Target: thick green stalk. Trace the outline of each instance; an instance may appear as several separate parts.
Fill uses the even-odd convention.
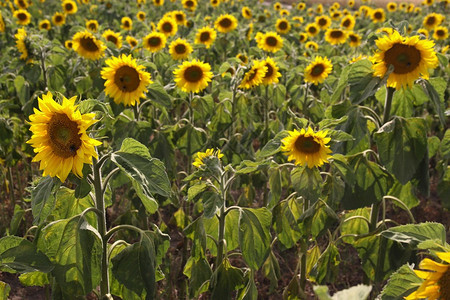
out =
[[[395,90],[395,88],[389,87],[387,87],[387,91],[386,94],[384,111],[383,116],[383,125],[389,121],[390,116],[390,112],[392,104],[392,101]]]
[[[305,291],[306,283],[306,275],[307,277],[306,270],[307,250],[308,246],[307,241],[309,233],[307,233],[306,238],[301,240],[300,245],[300,286],[302,291]],[[309,208],[309,200],[305,198],[303,200],[303,212],[306,212]]]
[[[107,231],[106,222],[106,213],[105,209],[103,189],[102,185],[101,168],[101,164],[95,159],[93,159],[93,175],[94,179],[95,201],[96,207],[100,213],[99,212],[98,219],[98,231],[102,239],[102,247],[101,270],[101,274],[102,272],[100,287],[101,299],[105,299],[110,292],[109,281],[108,259],[107,250],[108,242],[106,236]]]
[[[225,230],[226,206],[225,187],[224,180],[224,176],[222,173],[220,180],[220,189],[222,201],[222,206],[220,209],[218,219],[219,217],[219,228],[218,245],[216,261],[215,268],[216,269],[219,267],[223,260],[224,256],[224,252],[225,236],[224,238]]]

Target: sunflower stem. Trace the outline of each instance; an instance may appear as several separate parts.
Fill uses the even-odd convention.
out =
[[[305,115],[306,117],[307,103],[307,98],[309,90],[310,85],[307,82],[306,84],[306,88],[304,97],[303,101],[303,105],[302,109],[303,115]]]
[[[216,263],[214,269],[217,270],[217,269],[221,264],[223,260],[224,256],[224,245],[225,241],[224,240],[225,228],[226,206],[226,199],[225,195],[226,195],[225,189],[224,178],[224,174],[222,174],[220,180],[220,196],[222,199],[222,205],[220,209],[218,217],[219,221],[219,226],[218,247],[217,252]]]
[[[395,88],[391,87],[387,87],[387,91],[386,94],[384,111],[383,116],[383,124],[387,123],[390,117],[390,112],[392,104],[392,101],[395,90]]]
[[[43,76],[44,86],[44,90],[47,91],[48,89],[47,70],[46,72],[45,59],[44,51],[45,50],[41,49],[41,53],[40,58],[42,72]]]
[[[106,236],[107,232],[106,231],[106,215],[102,183],[101,170],[101,165],[97,159],[93,158],[93,173],[94,181],[95,199],[95,203],[96,207],[100,213],[98,216],[98,231],[102,239],[101,275],[100,292],[101,296],[100,299],[106,299],[110,292],[109,282],[108,263],[108,259],[107,248],[108,242]]]
[[[306,271],[307,253],[307,249],[308,247],[307,243],[307,239],[301,239],[300,244],[300,285],[301,291],[305,291],[306,283]],[[309,208],[309,199],[303,198],[303,213],[305,213]]]

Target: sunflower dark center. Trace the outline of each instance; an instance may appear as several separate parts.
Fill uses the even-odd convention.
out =
[[[128,20],[125,20],[123,24],[125,28],[129,28],[130,26],[130,24]]]
[[[433,16],[431,16],[427,18],[426,23],[428,25],[434,25],[436,22],[436,18]]]
[[[266,44],[269,46],[273,47],[277,46],[278,42],[277,38],[272,36],[270,36],[266,38]]]
[[[97,27],[95,23],[90,23],[89,25],[89,29],[94,30],[96,30]]]
[[[139,74],[135,68],[128,66],[123,66],[116,70],[114,77],[114,82],[117,87],[123,92],[127,92],[130,93],[136,90],[139,86],[140,82],[140,78]]]
[[[73,9],[73,5],[70,3],[66,3],[65,6],[66,11],[72,11]]]
[[[183,22],[184,20],[184,18],[182,14],[176,14],[175,17],[178,22]]]
[[[245,8],[244,13],[246,16],[251,16],[251,14],[250,10],[246,9]]]
[[[99,50],[99,48],[94,41],[93,38],[89,37],[83,37],[80,39],[80,43],[83,49],[90,52],[95,52]]]
[[[280,22],[278,27],[280,28],[278,29],[285,30],[289,27],[288,26],[287,22],[283,21],[281,22]]]
[[[184,72],[184,76],[183,76],[186,81],[194,83],[199,82],[203,77],[203,70],[198,66],[189,66]]]
[[[63,20],[62,16],[59,15],[55,17],[55,20],[57,23],[62,22],[62,18]]]
[[[274,71],[274,69],[270,63],[266,63],[265,65],[267,68],[267,70],[264,77],[262,78],[269,78],[273,75]]]
[[[310,154],[317,153],[320,149],[320,144],[315,141],[313,137],[311,137],[299,136],[295,142],[294,147],[300,152]]]
[[[177,44],[174,49],[177,54],[185,54],[187,50],[186,46],[185,45],[180,43],[181,44]]]
[[[324,72],[325,68],[323,64],[317,64],[312,68],[311,73],[311,75],[316,76],[314,77],[319,76]]]
[[[47,29],[48,27],[48,23],[42,23],[42,25],[41,25],[43,29]]]
[[[27,20],[27,15],[24,13],[20,13],[17,15],[18,19],[22,21]]]
[[[445,31],[440,29],[436,31],[437,36],[441,37],[445,36]]]
[[[410,46],[401,44],[394,44],[390,49],[385,52],[384,59],[387,65],[394,65],[394,73],[399,74],[404,74],[408,73],[412,71],[418,67],[421,60],[421,55],[420,51],[415,48],[414,46]]]
[[[160,46],[162,42],[160,37],[156,37],[157,36],[153,37],[150,37],[148,40],[148,45],[152,47],[156,47]]]
[[[172,24],[170,22],[166,22],[164,23],[163,23],[162,27],[163,31],[168,33],[172,32],[173,28]]]
[[[67,158],[75,156],[82,143],[79,132],[78,123],[69,119],[67,115],[58,113],[53,115],[48,124],[47,130],[49,138],[49,143],[54,153],[58,156],[63,158]]]
[[[73,44],[72,42],[68,42],[67,44],[68,48],[72,48]]]
[[[375,12],[374,14],[374,18],[377,19],[382,19],[383,16],[381,12]]]
[[[440,289],[440,299],[450,299],[450,268],[447,268],[447,270],[442,276],[439,280],[438,282]]]
[[[187,7],[193,7],[194,6],[194,2],[192,1],[186,1],[185,4]]]
[[[18,2],[18,6],[21,8],[26,8],[27,6],[27,5],[23,0],[19,0]]]
[[[247,81],[249,82],[253,80],[256,77],[258,69],[256,68],[249,71],[249,76]]]
[[[312,26],[308,28],[308,32],[313,34],[317,32],[316,28],[313,26]]]
[[[265,22],[265,16],[261,15],[259,16],[258,17],[258,22]]]
[[[340,30],[332,30],[330,33],[330,37],[337,39],[341,38],[343,36],[343,32]]]
[[[232,23],[232,21],[228,18],[224,18],[219,21],[219,25],[224,28],[227,28],[231,27]]]
[[[306,36],[302,34],[301,34],[299,38],[300,41],[302,42],[306,40]]]
[[[349,37],[351,42],[358,42],[358,40],[357,36],[353,35],[350,35]]]
[[[327,20],[324,18],[320,18],[318,22],[319,25],[321,26],[325,26],[327,24]]]
[[[344,27],[349,27],[351,25],[351,21],[347,19],[342,23],[343,28]]]
[[[106,39],[106,40],[115,44],[117,44],[118,40],[114,35],[108,35]]]
[[[394,4],[390,4],[389,6],[390,10],[394,10],[395,9],[395,5]]]
[[[202,32],[200,35],[200,41],[202,42],[206,42],[210,40],[210,33],[208,32]]]

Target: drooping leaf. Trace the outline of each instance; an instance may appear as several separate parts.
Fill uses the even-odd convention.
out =
[[[381,296],[381,300],[393,300],[402,299],[410,294],[419,287],[423,280],[416,276],[411,266],[406,264],[401,267],[394,273],[390,277],[386,285],[384,286],[380,296]]]
[[[292,170],[291,175],[292,184],[294,188],[297,192],[299,196],[301,196],[306,199],[312,203],[316,202],[318,198],[321,193],[322,185],[323,181],[320,175],[318,168],[311,168],[304,166],[300,167],[297,167]]]
[[[382,232],[382,235],[385,237],[398,242],[411,244],[412,246],[416,246],[417,244],[426,240],[437,240],[441,241],[441,244],[444,245],[446,240],[446,232],[444,227],[442,224],[433,222],[426,222],[426,223],[402,225],[390,228]]]
[[[286,248],[290,248],[294,246],[296,242],[300,239],[301,235],[301,231],[297,223],[297,221],[300,217],[302,213],[302,204],[299,200],[295,198],[290,198],[292,199],[282,201],[273,208],[274,226],[276,232],[279,240]]]
[[[40,179],[37,185],[32,189],[31,197],[32,212],[34,219],[32,224],[39,225],[45,222],[46,218],[50,215],[55,204],[55,197],[54,193],[59,187],[61,183],[59,179],[56,179],[49,176]]]
[[[38,271],[34,271],[36,272],[31,272],[22,274],[18,277],[22,285],[27,286],[38,286],[43,287],[46,285],[50,283],[48,276],[48,274]]]
[[[338,250],[336,246],[330,243],[327,248],[320,256],[316,264],[311,271],[310,276],[314,281],[320,284],[334,282],[338,274],[338,266],[340,262],[340,255]]]
[[[210,284],[211,294],[211,299],[224,300],[231,300],[232,292],[244,286],[243,278],[243,274],[242,270],[231,265],[228,259],[224,259],[222,263],[213,274],[211,278]]]

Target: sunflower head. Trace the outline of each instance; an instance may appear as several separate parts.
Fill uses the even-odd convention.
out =
[[[153,0],[153,4],[156,6],[162,6],[164,4],[164,0]]]
[[[136,47],[138,43],[137,39],[131,36],[127,36],[126,39],[127,42],[130,46],[132,48]]]
[[[178,25],[182,26],[186,26],[187,24],[186,14],[182,11],[172,11],[172,16],[175,20],[177,24]]]
[[[56,26],[61,26],[65,24],[65,15],[63,13],[57,12],[52,16],[52,23]]]
[[[266,32],[268,33],[257,35],[255,38],[257,42],[258,47],[263,50],[269,52],[275,53],[280,50],[283,46],[283,39],[275,32]]]
[[[13,16],[17,19],[16,23],[20,25],[28,25],[31,21],[31,15],[27,10],[23,9],[19,9],[15,11],[14,10]]]
[[[157,27],[158,31],[162,33],[168,37],[171,36],[175,35],[178,29],[178,27],[176,21],[171,17],[163,17],[158,23]]]
[[[241,11],[242,15],[245,19],[251,19],[253,15],[252,16],[252,12],[251,10],[248,6],[244,6]]]
[[[252,66],[251,69],[246,72],[239,86],[239,88],[248,89],[250,89],[261,84],[266,73],[268,68],[267,67],[263,61],[254,61]]]
[[[206,48],[209,48],[212,44],[216,38],[217,34],[215,30],[212,28],[208,27],[204,27],[200,29],[199,29],[196,34],[195,41],[196,44],[202,44],[206,46]]]
[[[262,84],[267,85],[277,83],[279,82],[279,77],[281,77],[281,74],[277,71],[279,71],[279,69],[276,63],[272,58],[268,57],[263,61],[265,68],[266,66],[267,70],[263,78],[262,79]]]
[[[76,96],[67,100],[64,96],[62,104],[57,103],[53,98],[52,94],[49,92],[38,99],[39,109],[34,108],[34,114],[30,115],[30,130],[32,133],[31,139],[27,141],[33,147],[36,154],[32,161],[35,162],[40,162],[40,168],[43,172],[44,176],[49,175],[53,177],[58,177],[63,183],[71,171],[79,177],[83,177],[82,170],[85,163],[92,164],[92,157],[98,158],[94,147],[102,143],[88,136],[86,130],[93,124],[97,122],[94,118],[96,114],[90,113],[82,115],[77,109],[75,102]]]
[[[156,52],[159,51],[165,47],[167,39],[165,35],[161,33],[157,32],[153,32],[144,37],[143,42],[143,46],[148,50],[152,52]]]
[[[216,19],[215,23],[215,27],[219,32],[226,33],[233,31],[237,26],[238,24],[237,20],[234,16],[227,14],[223,15],[221,15]]]
[[[197,5],[198,5],[197,0],[182,0],[182,4],[185,9],[190,11],[194,11],[196,9]]]
[[[323,82],[328,76],[331,73],[332,69],[332,64],[330,60],[329,61],[327,57],[323,57],[317,56],[314,61],[306,67],[304,73],[306,83],[307,81],[316,85]]]
[[[319,34],[320,30],[319,26],[315,23],[311,23],[307,25],[305,29],[308,36],[313,37]]]
[[[97,32],[99,25],[97,20],[87,20],[85,26],[86,24],[86,28],[90,31],[93,32]]]
[[[15,6],[19,8],[20,9],[26,9],[30,6],[29,5],[28,1],[24,0],[14,0],[14,2]]]
[[[81,56],[85,58],[93,60],[97,60],[104,56],[104,52],[106,48],[102,41],[99,40],[91,33],[87,31],[82,32],[78,32],[72,37],[73,43],[73,49]]]
[[[276,31],[280,34],[285,34],[289,32],[291,28],[290,22],[286,19],[284,18],[276,20],[276,23],[275,28],[276,26]]]
[[[348,35],[348,41],[351,47],[358,47],[361,43],[361,39],[362,39],[360,35],[356,33],[352,32],[351,31]]]
[[[344,17],[341,22],[341,27],[345,30],[352,30],[354,27],[356,23],[355,18],[351,15],[347,15],[349,16]]]
[[[73,47],[73,42],[72,40],[69,40],[65,41],[65,47],[68,49],[72,49]]]
[[[75,2],[71,0],[64,0],[61,5],[63,9],[66,14],[75,14],[77,11],[78,10],[76,2]]]
[[[174,60],[178,60],[187,59],[192,51],[193,53],[193,49],[192,47],[186,40],[179,38],[178,39],[172,42],[169,46],[169,52]]]
[[[283,139],[281,149],[288,157],[288,161],[295,161],[296,165],[308,166],[308,168],[319,167],[328,162],[331,151],[327,145],[331,139],[326,136],[328,132],[322,131],[314,132],[309,126],[307,130],[303,129],[299,131],[295,129],[288,132],[289,136]]]
[[[207,63],[202,62],[195,59],[191,61],[186,61],[181,65],[174,71],[174,80],[177,85],[182,91],[186,92],[190,92],[197,93],[203,90],[207,87],[209,82],[212,80],[213,74],[210,70],[211,70],[211,66]]]
[[[335,45],[345,43],[347,39],[348,34],[344,31],[340,29],[334,29],[330,28],[326,31],[325,36],[325,40],[331,44],[331,45]]]
[[[438,26],[434,28],[433,38],[436,40],[445,40],[449,37],[448,28],[444,26]]]
[[[374,62],[373,68],[374,70],[374,76],[384,77],[390,65],[394,67],[387,80],[387,86],[399,89],[403,87],[412,86],[415,80],[421,77],[428,79],[429,75],[429,69],[433,69],[438,65],[438,61],[434,47],[434,42],[429,40],[421,40],[419,36],[407,37],[402,37],[396,30],[392,34],[381,38],[375,41],[378,49],[373,58]]]
[[[21,54],[20,59],[24,60],[28,60],[30,53],[31,55],[29,47],[28,48],[29,43],[27,40],[27,33],[25,29],[23,28],[19,28],[17,33],[15,35],[16,42],[16,46],[19,51]]]
[[[114,31],[107,29],[102,35],[106,41],[110,42],[116,46],[117,48],[121,48],[122,46],[122,37],[119,33],[115,33]]]
[[[212,149],[208,149],[204,152],[198,152],[196,153],[194,163],[193,161],[193,166],[198,167],[196,168],[201,168],[205,163],[208,159],[216,159],[220,161],[220,159],[224,156],[219,149],[215,150],[211,148]]]
[[[385,12],[383,8],[377,8],[379,9],[375,9],[372,11],[371,18],[374,24],[375,23],[381,23],[385,21]]]
[[[101,75],[104,80],[105,78],[105,94],[113,98],[117,104],[122,103],[126,106],[133,105],[140,102],[140,98],[144,97],[144,94],[147,90],[147,86],[152,83],[149,73],[145,71],[145,67],[137,64],[136,60],[131,57],[131,55],[127,56],[123,54],[121,57],[113,57],[105,61],[107,67],[102,68]]]
[[[131,30],[132,28],[132,22],[131,18],[127,17],[122,17],[121,22],[121,28],[125,30]]]
[[[321,29],[327,29],[331,24],[331,20],[328,16],[324,15],[320,15],[322,16],[318,16],[315,18],[315,22],[319,27]],[[313,32],[314,35],[317,32]]]
[[[145,22],[146,17],[146,13],[142,11],[138,11],[136,15],[136,16],[138,20],[143,22],[144,20]]]
[[[39,29],[42,30],[47,30],[47,31],[51,29],[51,24],[49,20],[43,20],[39,22]]]

